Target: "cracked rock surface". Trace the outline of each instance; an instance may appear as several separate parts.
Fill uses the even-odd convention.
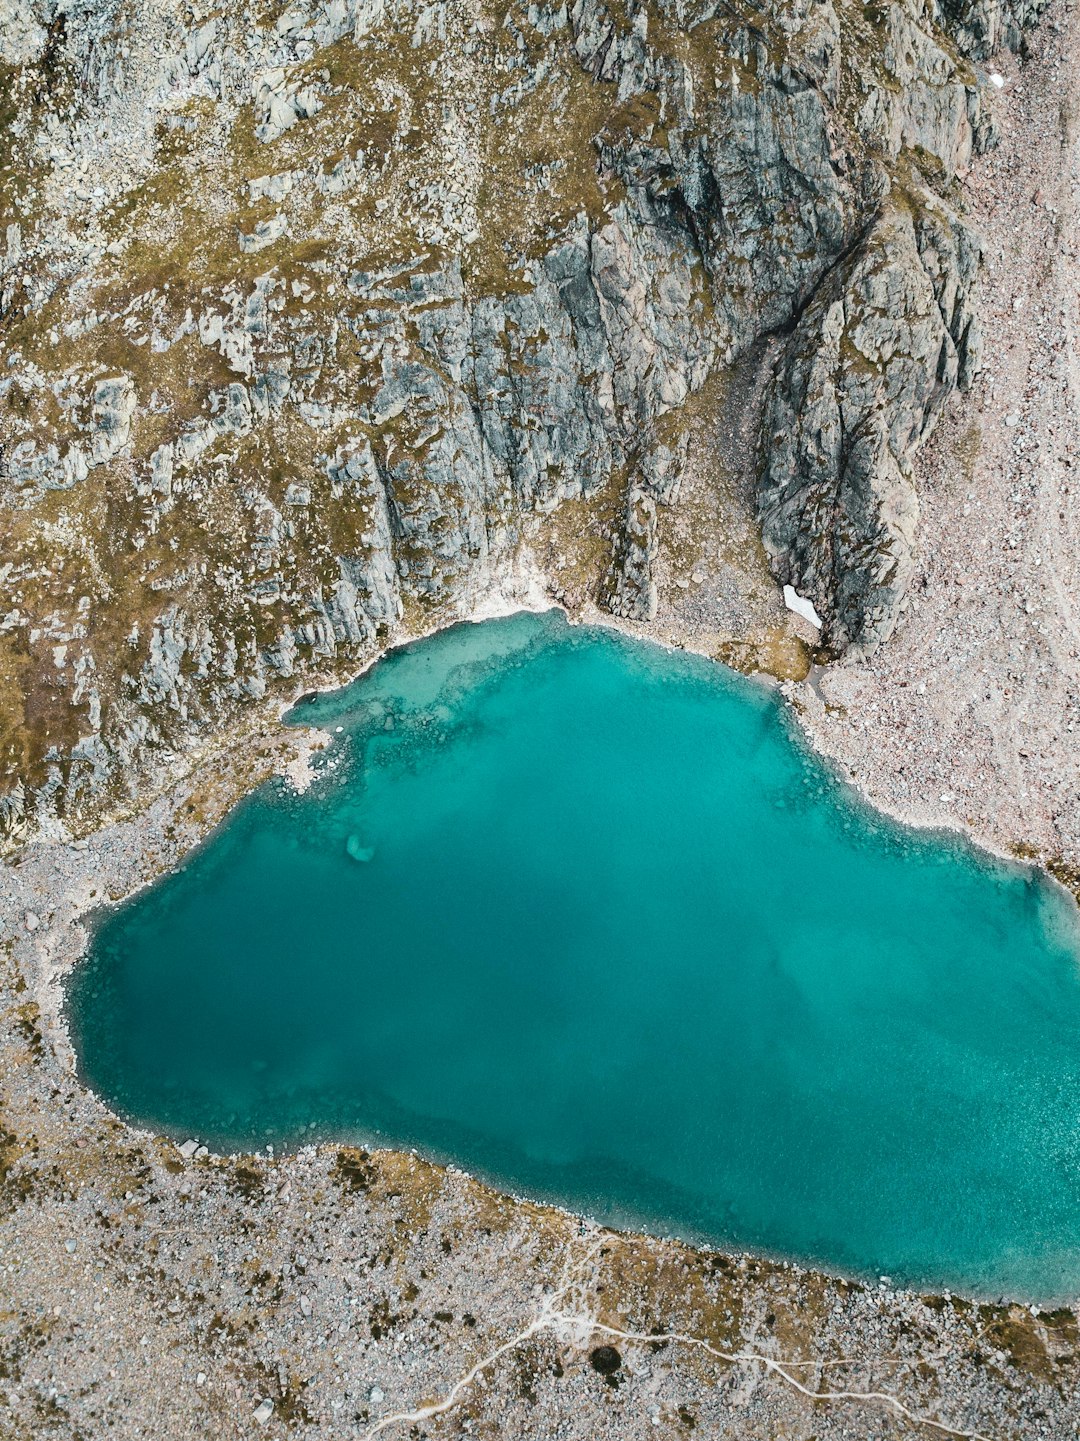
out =
[[[996,137],[993,89],[972,56],[1019,35],[1037,7],[1017,4],[856,6],[842,0],[560,6],[472,0],[384,7],[378,0],[322,0],[275,10],[201,12],[163,0],[105,3],[2,0],[0,145],[0,819],[10,839],[82,829],[153,790],[192,746],[305,685],[349,676],[388,644],[467,614],[523,573],[574,608],[594,603],[635,622],[655,615],[663,512],[677,508],[695,427],[723,428],[739,367],[766,373],[758,506],[773,576],[805,592],[824,621],[826,647],[871,652],[890,631],[904,597],[918,510],[911,459],[952,387],[970,381],[978,363],[972,300],[979,245],[964,219],[957,180]],[[768,586],[749,616],[729,608],[723,642],[759,658],[799,642]]]

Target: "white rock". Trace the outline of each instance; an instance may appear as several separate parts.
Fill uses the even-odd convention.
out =
[[[25,913],[24,924],[27,933],[34,933],[41,925],[40,919],[36,913],[29,911]]]
[[[107,463],[124,450],[130,439],[131,423],[136,407],[136,394],[134,381],[124,374],[100,380],[96,385],[93,394],[92,416],[93,432],[91,458],[94,465]]]
[[[293,188],[293,176],[291,171],[285,171],[277,174],[262,176],[248,182],[250,203],[254,204],[263,198],[275,204],[280,203]]]
[[[300,1308],[304,1317],[309,1317],[312,1313],[312,1303],[307,1295],[301,1295],[300,1302]]]
[[[811,625],[820,630],[823,623],[812,602],[807,598],[800,596],[792,585],[784,585],[783,594],[785,605],[791,611],[809,621]]]
[[[998,89],[1003,89],[1005,82],[1004,77],[999,73],[995,71],[990,71],[988,78],[991,84]]]
[[[173,451],[171,446],[167,443],[160,446],[150,456],[151,476],[151,483],[155,491],[167,496],[171,494],[173,474]]]
[[[199,1371],[196,1376],[196,1386],[200,1388],[205,1385],[207,1378],[206,1373]]]
[[[217,33],[217,19],[212,19],[198,29],[188,35],[185,46],[187,66],[192,74],[196,73],[207,54],[210,50]]]
[[[273,1413],[273,1403],[271,1399],[265,1397],[255,1409],[253,1413],[253,1419],[261,1426],[265,1426],[269,1421]]]
[[[184,1160],[190,1160],[195,1154],[199,1147],[197,1140],[190,1138],[176,1147]]]
[[[279,213],[268,220],[257,223],[253,234],[238,233],[238,241],[242,253],[252,253],[260,251],[274,242],[284,234],[287,222],[283,214]]]
[[[381,1403],[384,1399],[384,1393],[381,1388],[377,1386],[370,1387],[368,1398],[370,1403],[375,1404]]]
[[[65,1249],[69,1254],[73,1254],[77,1248],[77,1241],[74,1239],[70,1239],[65,1242]]]

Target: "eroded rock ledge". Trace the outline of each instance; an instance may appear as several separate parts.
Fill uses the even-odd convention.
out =
[[[760,522],[776,575],[814,600],[829,650],[880,644],[902,605],[918,513],[909,462],[950,388],[969,382],[979,356],[972,293],[979,248],[960,215],[954,178],[995,135],[978,59],[999,43],[1015,44],[1039,7],[1025,3],[851,5],[847,0],[559,6],[453,0],[424,7],[355,0],[203,16],[162,3],[41,5],[5,0],[0,11],[0,210],[6,242],[0,266],[0,475],[4,602],[0,609],[0,813],[9,836],[84,824],[147,786],[198,737],[304,678],[343,676],[391,641],[465,613],[540,546],[574,552],[578,601],[594,597],[624,618],[652,615],[658,511],[678,503],[691,396],[713,397],[731,367],[753,353],[773,367],[762,424]]]

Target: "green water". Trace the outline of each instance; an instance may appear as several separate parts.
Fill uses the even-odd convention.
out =
[[[270,786],[242,805],[185,867],[102,920],[69,989],[68,1012],[86,1080],[127,1117],[224,1148],[290,1144],[320,1135],[417,1146],[504,1184],[624,1224],[754,1248],[909,1283],[1050,1300],[1080,1294],[1080,946],[1073,902],[1031,869],[994,863],[954,840],[902,830],[861,806],[799,742],[772,694],[717,665],[528,615],[453,630],[390,656],[351,688],[297,707],[292,719],[336,734],[320,779],[302,799]]]

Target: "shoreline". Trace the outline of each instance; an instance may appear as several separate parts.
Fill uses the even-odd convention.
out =
[[[315,727],[287,727],[283,717],[298,704],[296,699],[279,707],[277,723],[283,739],[298,738],[297,754],[238,796],[206,828],[186,839],[168,862],[138,877],[127,892],[96,901],[76,899],[58,946],[52,949],[37,992],[40,1013],[58,1056],[89,1100],[132,1136],[151,1145],[163,1140],[179,1148],[180,1136],[132,1121],[121,1115],[83,1078],[71,1039],[65,1007],[67,979],[84,958],[93,935],[87,917],[100,910],[124,906],[166,874],[179,870],[241,803],[270,778],[283,780],[300,794],[315,777],[309,766],[310,755],[334,740],[333,734]],[[966,829],[930,821],[913,821],[882,808],[845,774],[841,763],[818,748],[805,726],[793,685],[761,672],[746,675],[691,644],[646,635],[601,613],[572,616],[557,602],[525,606],[498,592],[473,613],[390,645],[340,684],[305,689],[302,695],[328,694],[350,688],[392,651],[415,645],[452,627],[515,615],[560,612],[570,626],[610,631],[631,642],[673,653],[681,651],[718,665],[777,696],[794,742],[819,759],[838,788],[851,792],[851,802],[894,826],[940,836],[944,843],[960,843],[980,860],[1034,873],[1069,898],[1080,935],[1080,916],[1073,893],[1039,863],[996,851],[980,843]],[[372,1156],[409,1155],[440,1171],[457,1174],[520,1205],[539,1206],[595,1230],[616,1229],[621,1235],[687,1246],[703,1255],[763,1261],[850,1284],[873,1285],[875,1277],[763,1248],[746,1250],[663,1230],[609,1223],[545,1196],[520,1191],[468,1169],[458,1161],[442,1159],[408,1144],[374,1143],[360,1135],[327,1133],[314,1140],[229,1151],[208,1150],[208,1162],[238,1164],[246,1158],[260,1158],[263,1151],[279,1165],[309,1149],[360,1146]],[[1038,1300],[1018,1294],[991,1295],[961,1285],[928,1282],[888,1288],[897,1296],[916,1297],[921,1286],[977,1304],[1034,1304],[1039,1308],[1080,1302],[1080,1292]],[[178,811],[191,787],[184,787],[169,800]],[[93,837],[87,849],[74,853],[93,867]],[[126,823],[138,832],[146,816],[140,812]],[[226,750],[251,743],[251,737],[243,736]]]
[[[996,1440],[1036,1425],[1032,1414],[1071,1416],[1080,1378],[1071,1343],[1076,1309],[994,1300],[943,1287],[936,1294],[755,1252],[723,1250],[639,1230],[612,1230],[574,1211],[481,1181],[457,1165],[437,1165],[404,1148],[363,1149],[325,1136],[290,1151],[185,1158],[174,1141],[121,1121],[61,1060],[46,1037],[40,1059],[21,1073],[26,1106],[11,1092],[4,1123],[12,1134],[36,1136],[25,1164],[36,1179],[47,1157],[75,1181],[21,1209],[11,1240],[28,1264],[9,1278],[13,1307],[33,1317],[47,1298],[54,1338],[47,1349],[19,1363],[19,1398],[47,1362],[89,1333],[113,1369],[103,1388],[110,1397],[143,1396],[142,1358],[154,1355],[153,1405],[171,1407],[155,1425],[171,1437],[250,1434],[250,1415],[269,1396],[280,1435],[298,1395],[326,1434],[365,1437],[432,1395],[450,1395],[479,1350],[505,1358],[455,1403],[465,1417],[490,1413],[504,1435],[535,1435],[537,1414],[514,1388],[525,1357],[537,1356],[549,1380],[536,1382],[539,1405],[552,1407],[552,1426],[567,1405],[590,1408],[614,1399],[590,1360],[600,1343],[617,1346],[627,1400],[653,1394],[662,1411],[642,1410],[640,1435],[655,1435],[652,1418],[694,1416],[706,1434],[788,1435],[838,1441],[861,1421],[876,1434],[894,1408],[903,1435],[975,1434]],[[151,853],[171,811],[166,797],[104,839],[99,857],[111,880],[150,881],[207,835],[219,818],[207,815],[153,865]],[[572,1320],[518,1344],[569,1269],[575,1274]],[[418,1290],[427,1315],[466,1317],[460,1339],[430,1337],[405,1299]],[[46,850],[68,872],[69,892],[79,883],[70,863],[95,868],[94,851]],[[80,923],[53,915],[48,930],[73,942]],[[371,1297],[370,1325],[352,1326],[351,1303]],[[681,1335],[686,1343],[662,1351],[634,1336]],[[339,1425],[342,1394],[352,1397],[356,1427]],[[281,1277],[263,1302],[255,1278]],[[218,1317],[235,1318],[239,1329],[220,1336]],[[258,731],[234,742],[257,751]],[[288,1357],[303,1357],[300,1386]],[[810,1396],[783,1382],[796,1375]]]
[[[962,822],[925,814],[876,796],[834,753],[820,744],[819,734],[807,721],[804,697],[811,683],[782,680],[766,671],[742,671],[713,655],[690,635],[682,639],[644,633],[638,627],[590,607],[575,615],[558,601],[538,592],[522,602],[502,590],[497,589],[468,614],[393,641],[343,680],[301,687],[291,699],[275,705],[276,738],[290,753],[271,771],[252,780],[203,825],[176,841],[174,850],[157,865],[134,878],[123,892],[100,900],[81,895],[59,894],[56,899],[69,902],[68,924],[82,933],[81,943],[69,939],[39,967],[37,1003],[61,1054],[74,1069],[70,1040],[56,989],[83,957],[90,938],[82,919],[94,910],[124,905],[167,873],[179,869],[245,799],[269,779],[281,779],[301,795],[315,778],[309,758],[333,743],[333,735],[316,727],[287,726],[283,719],[304,697],[330,694],[350,688],[393,651],[415,645],[457,625],[474,624],[518,614],[559,611],[571,626],[589,626],[614,632],[637,644],[692,654],[763,686],[780,697],[798,740],[829,769],[835,782],[872,812],[904,828],[962,842],[978,854],[1020,869],[1032,869],[1080,908],[1080,898],[1036,855],[1017,854]],[[164,805],[178,814],[201,780],[194,768],[189,775],[124,819],[107,823],[82,841],[74,854],[89,861],[95,853],[94,843],[116,827],[148,830],[147,841],[158,838],[154,813]],[[212,747],[212,759],[222,759],[266,739],[245,726]],[[14,868],[21,869],[33,859],[46,859],[63,843],[45,839],[30,842]],[[84,875],[67,883],[69,892],[91,878]],[[0,895],[0,920],[3,924],[3,899]]]
[[[944,819],[925,814],[920,808],[908,808],[876,794],[848,768],[844,760],[822,745],[819,732],[808,722],[805,701],[806,690],[813,690],[809,682],[795,682],[779,678],[767,671],[744,671],[713,655],[690,636],[683,641],[666,637],[651,637],[615,618],[598,613],[570,623],[593,625],[614,630],[636,642],[696,655],[748,679],[761,682],[779,694],[793,722],[801,744],[829,767],[838,783],[853,792],[860,802],[872,811],[902,827],[918,832],[935,833],[962,841],[976,851],[1008,864],[1036,870],[1080,908],[1080,896],[1048,869],[1048,861],[1036,855],[1018,854],[990,835],[984,835],[961,819],[953,817]]]

